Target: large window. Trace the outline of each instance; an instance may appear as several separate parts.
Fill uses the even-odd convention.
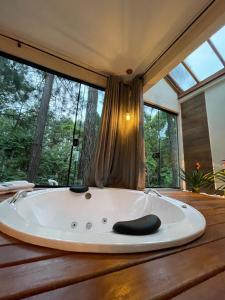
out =
[[[27,179],[36,183],[46,185],[55,181],[60,185],[67,185],[87,178],[90,170],[90,163],[93,158],[103,104],[104,91],[83,84],[15,61],[4,57],[0,57],[0,177],[0,181]]]
[[[144,125],[145,147],[146,169],[146,186],[155,187],[179,187],[179,169],[178,150],[177,127],[177,116],[168,112],[146,105],[145,104],[144,111]]]
[[[181,95],[188,91],[198,87],[205,82],[206,82],[215,77],[225,73],[225,26],[224,26],[207,40],[202,44],[188,56],[177,66],[167,75],[167,79],[172,83],[173,87],[175,87],[177,92]]]

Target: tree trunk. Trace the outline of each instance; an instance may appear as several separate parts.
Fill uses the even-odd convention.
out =
[[[42,146],[45,128],[47,120],[49,105],[50,100],[52,91],[54,76],[55,75],[46,73],[45,76],[45,80],[39,111],[37,117],[36,129],[35,132],[34,139],[32,147],[31,157],[28,169],[28,180],[32,182],[37,178],[38,169],[40,161],[41,156]]]
[[[173,187],[177,187],[179,184],[179,171],[178,152],[178,147],[177,134],[175,124],[173,124],[172,116],[171,116],[168,114],[167,113],[168,129],[170,145],[170,151],[172,167],[172,177],[173,175],[172,183]]]
[[[80,159],[78,177],[84,180],[82,181],[86,184],[89,176],[91,164],[92,160],[93,160],[96,143],[97,134],[96,123],[97,110],[98,96],[98,90],[91,87],[89,87],[88,94],[88,101],[86,109],[86,115],[84,125],[84,135],[83,139],[81,155]]]

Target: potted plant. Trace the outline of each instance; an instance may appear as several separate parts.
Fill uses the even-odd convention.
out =
[[[213,172],[207,172],[200,170],[201,168],[200,164],[197,162],[193,171],[185,171],[181,169],[180,175],[181,179],[185,181],[190,188],[191,188],[192,192],[199,193],[201,188],[203,187],[207,187],[211,186],[214,182],[214,177]]]

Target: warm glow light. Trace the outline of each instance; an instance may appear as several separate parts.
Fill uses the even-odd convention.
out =
[[[128,122],[131,118],[130,113],[126,113],[126,119]]]

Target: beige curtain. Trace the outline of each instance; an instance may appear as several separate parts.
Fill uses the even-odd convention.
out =
[[[101,126],[96,151],[95,157],[90,178],[90,184],[99,187],[109,186],[112,187],[118,187],[134,189],[143,189],[145,185],[144,160],[144,147],[143,124],[143,81],[139,78],[135,78],[130,85],[125,85],[120,77],[110,77],[108,80],[106,90],[103,111]]]

